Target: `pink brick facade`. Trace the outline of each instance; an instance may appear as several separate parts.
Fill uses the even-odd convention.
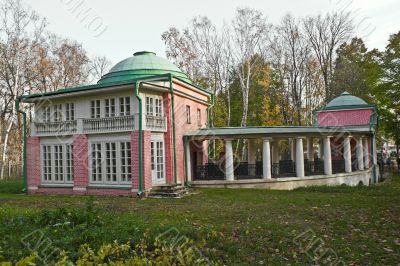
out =
[[[73,145],[73,149],[74,171],[74,190],[77,193],[84,193],[89,183],[89,179],[88,172],[89,168],[88,163],[89,154],[88,153],[88,139],[86,135],[82,134],[74,135]]]
[[[151,160],[151,131],[142,131],[143,140],[143,147],[142,145],[143,153],[143,189],[146,191],[150,190],[152,186]],[[131,153],[132,175],[132,188],[138,191],[139,187],[139,132],[134,130],[131,134]]]
[[[175,169],[174,166],[174,149],[176,152],[176,174],[178,183],[183,185],[186,175],[183,136],[186,132],[195,130],[207,127],[207,111],[209,98],[205,94],[178,81],[174,83],[174,92],[173,97],[170,92],[163,92],[163,101],[164,113],[167,123],[167,130],[163,133],[144,130],[142,133],[143,149],[142,157],[143,183],[143,189],[146,194],[153,188],[151,162],[151,148],[152,134],[156,134],[158,138],[162,133],[164,137],[165,165],[165,184],[174,184]],[[33,137],[29,138],[27,143],[28,159],[28,186],[31,188],[30,193],[80,195],[116,195],[135,196],[139,190],[139,132],[136,130],[129,133],[131,142],[131,177],[132,187],[99,187],[99,184],[90,184],[90,143],[89,138],[96,137],[95,135],[77,134],[73,135],[71,144],[73,145],[72,155],[73,163],[73,183],[57,184],[47,183],[41,186],[41,178],[40,143],[42,139],[39,137]],[[191,144],[191,152],[199,152],[202,156],[202,161],[207,160],[207,156],[206,141],[199,141]],[[191,123],[187,123],[186,106],[190,106]],[[173,124],[175,120],[175,139],[176,143],[174,143]],[[172,96],[174,99],[174,108],[172,111]],[[200,122],[198,118],[198,110],[200,110]],[[44,141],[49,141],[49,137],[44,137]]]
[[[332,111],[333,110],[327,111],[322,111],[317,113],[318,126],[342,126],[361,125],[365,125],[369,124],[371,116],[373,112],[372,107],[367,109],[342,110]]]
[[[174,183],[174,179],[173,148],[173,136],[172,131],[173,133],[172,125],[173,125],[172,121],[171,102],[171,97],[170,93],[165,92],[163,96],[164,108],[165,115],[167,119],[167,131],[164,135],[165,154],[166,170],[166,183],[170,184]]]
[[[178,183],[184,184],[185,174],[185,159],[184,148],[183,135],[187,132],[193,131],[202,128],[206,127],[207,121],[207,105],[175,94],[174,99],[175,125],[176,139],[177,178]],[[187,117],[186,106],[190,106],[191,114],[191,119],[190,123],[187,123]],[[201,120],[198,124],[197,117],[197,110],[200,110],[200,116]],[[203,142],[200,147],[196,147],[199,149],[204,150],[203,146],[204,144]],[[203,155],[206,159],[206,154],[203,153]],[[193,152],[193,149],[190,150]]]
[[[28,193],[35,193],[40,185],[41,176],[40,155],[40,141],[39,137],[29,137],[27,140],[27,172],[28,178],[27,182],[28,188]]]

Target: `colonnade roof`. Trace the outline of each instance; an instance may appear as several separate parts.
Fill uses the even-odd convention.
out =
[[[373,128],[371,128],[368,126],[357,126],[313,127],[289,126],[263,127],[229,127],[211,128],[201,129],[185,133],[183,137],[194,139],[202,140],[228,138],[257,138],[272,137],[276,138],[293,137],[310,137],[333,136],[360,135],[373,134]]]

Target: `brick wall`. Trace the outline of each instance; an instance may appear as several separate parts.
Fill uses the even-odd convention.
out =
[[[163,96],[164,109],[166,117],[167,117],[167,131],[164,135],[165,154],[166,170],[166,183],[170,184],[174,183],[174,179],[173,150],[173,133],[172,124],[171,103],[171,96],[169,92],[165,92]]]
[[[73,149],[74,171],[74,187],[77,194],[84,192],[89,183],[89,179],[88,152],[88,139],[86,135],[82,134],[74,135],[73,145]]]
[[[28,193],[32,193],[36,192],[36,188],[40,185],[41,176],[40,157],[40,141],[39,137],[29,137],[27,140],[27,177]]]
[[[175,116],[176,148],[177,170],[177,177],[178,183],[183,183],[185,178],[185,166],[184,147],[183,136],[186,132],[193,131],[206,126],[207,118],[207,105],[183,97],[175,94],[174,98]],[[191,122],[192,123],[188,124],[186,118],[186,105],[189,105],[191,110]],[[197,109],[200,109],[201,113],[201,126],[198,125],[197,116]],[[203,149],[204,144],[197,148]]]
[[[348,110],[328,111],[324,111],[317,113],[318,126],[338,126],[359,125],[365,125],[369,124],[370,118],[374,109],[356,109],[354,110]]]
[[[143,131],[143,147],[142,145],[143,153],[143,190],[147,190],[151,189],[152,185],[151,164],[151,131]],[[139,189],[139,132],[134,130],[131,134],[131,153],[132,175],[132,189]]]

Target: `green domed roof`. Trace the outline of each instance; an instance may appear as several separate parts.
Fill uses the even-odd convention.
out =
[[[354,96],[347,92],[343,92],[340,96],[335,98],[327,104],[326,108],[338,108],[343,107],[345,108],[351,106],[363,106],[361,105],[369,106],[368,103],[361,99],[361,98]]]
[[[106,74],[98,81],[98,85],[99,84],[129,80],[145,77],[170,73],[177,77],[182,79],[187,82],[192,83],[192,82],[185,73],[182,72],[179,68],[169,61],[161,57],[157,56],[152,52],[142,51],[144,52],[136,52],[133,56],[126,59],[118,63]]]

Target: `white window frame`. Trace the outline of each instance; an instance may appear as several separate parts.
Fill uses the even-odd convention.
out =
[[[164,115],[163,104],[163,100],[162,96],[154,95],[148,95],[145,97],[146,101],[146,115],[159,117],[163,117]]]
[[[53,118],[54,122],[62,122],[63,120],[63,105],[61,104],[57,104],[53,105]]]
[[[119,116],[127,116],[131,115],[132,109],[131,101],[131,97],[127,96],[123,96],[125,97],[119,97]]]
[[[65,120],[68,121],[74,121],[75,119],[75,104],[73,103],[66,103],[65,106]]]
[[[117,111],[117,104],[116,98],[108,98],[103,100],[104,104],[104,116],[105,118],[116,117]]]
[[[47,185],[73,185],[74,180],[73,151],[73,147],[71,142],[43,141],[40,146],[41,172],[41,180],[42,184]],[[60,154],[59,150],[60,146],[62,150]],[[68,161],[72,163],[68,167]],[[48,161],[50,164],[48,165]],[[56,166],[58,163],[58,167]],[[49,181],[49,177],[51,178]]]
[[[44,106],[43,109],[43,114],[42,118],[44,123],[49,123],[51,122],[52,106]]]
[[[100,139],[96,138],[90,140],[89,147],[89,182],[91,185],[108,186],[124,186],[131,187],[132,185],[131,173],[132,173],[131,157],[132,155],[130,151],[131,147],[131,139],[125,137],[113,138],[105,137]],[[93,179],[94,170],[93,166],[94,162],[93,154],[94,155],[96,154],[97,158],[101,162],[100,167],[101,173],[96,175],[96,180]],[[113,156],[107,156],[107,146],[112,146],[112,143],[115,143],[115,158],[113,161]],[[129,159],[126,157],[122,158],[123,151],[121,150],[125,147],[125,151],[129,151],[126,155],[130,155]],[[100,153],[96,149],[96,153],[93,152],[93,145],[100,146]],[[116,181],[112,180],[115,172]],[[111,171],[107,171],[109,166]],[[111,162],[110,166],[107,165]],[[100,181],[98,177],[101,177]],[[100,160],[98,157],[100,155]]]
[[[101,100],[97,100],[99,99],[95,100],[91,100],[90,103],[90,115],[91,119],[101,118]]]
[[[156,134],[151,136],[151,161],[152,181],[156,184],[162,184],[166,182],[166,160],[165,153],[166,155],[165,147],[165,143],[164,136],[161,134]],[[161,158],[162,160],[162,168],[160,168],[154,169],[159,166],[158,163],[158,159]],[[160,173],[162,176],[161,183],[157,177]],[[153,175],[153,171],[155,171],[156,176],[157,175],[155,179],[154,179]],[[161,154],[159,154],[159,148],[162,147]],[[156,160],[153,160],[155,156]],[[162,146],[158,146],[157,144],[161,145]]]

